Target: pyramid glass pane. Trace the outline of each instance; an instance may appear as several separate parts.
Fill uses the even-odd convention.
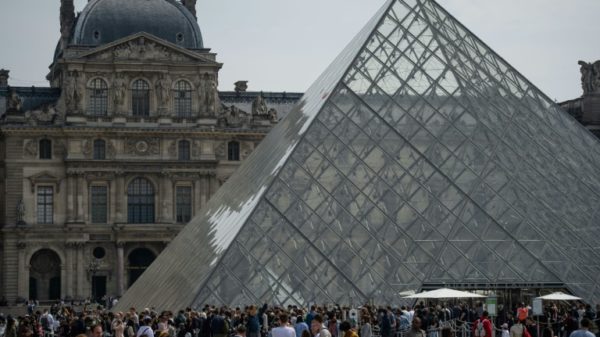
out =
[[[303,97],[302,101],[269,135],[193,221],[178,236],[119,302],[119,306],[154,306],[173,309],[205,303],[239,305],[262,302],[285,304],[378,302],[384,304],[404,302],[399,293],[433,284],[510,284],[560,286],[589,301],[600,301],[600,282],[593,274],[600,269],[600,247],[597,243],[597,205],[600,200],[600,145],[597,140],[433,0],[389,0]]]

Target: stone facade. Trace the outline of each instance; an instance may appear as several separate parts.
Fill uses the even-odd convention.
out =
[[[256,147],[279,118],[299,99],[299,94],[235,92],[222,94],[217,91],[218,73],[222,66],[208,49],[187,49],[142,32],[96,47],[70,46],[63,48],[61,56],[55,59],[48,77],[51,88],[8,88],[8,70],[1,73],[5,80],[0,82],[0,192],[4,199],[0,206],[0,295],[11,304],[31,298],[41,300],[99,298],[103,296],[120,296]]]

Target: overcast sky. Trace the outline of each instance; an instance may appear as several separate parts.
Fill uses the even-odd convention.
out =
[[[311,84],[384,2],[384,0],[198,0],[198,18],[206,46],[218,54],[218,61],[225,63],[220,75],[220,90],[232,90],[235,80],[249,80],[249,90],[302,92]],[[600,59],[600,23],[600,0],[437,0],[452,14],[549,96],[560,101],[581,96],[578,60],[594,61]],[[47,86],[45,79],[59,35],[59,0],[1,0],[0,41],[0,68],[11,69],[11,85],[26,85]],[[76,0],[76,10],[81,11],[88,0]]]

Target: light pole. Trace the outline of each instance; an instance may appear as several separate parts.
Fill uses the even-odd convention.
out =
[[[95,281],[94,279],[95,275],[99,268],[100,264],[98,260],[99,259],[91,259],[88,265],[87,271],[88,269],[89,274],[91,274],[90,285],[91,283],[91,300],[95,301]]]

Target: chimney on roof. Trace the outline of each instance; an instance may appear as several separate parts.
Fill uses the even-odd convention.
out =
[[[184,7],[188,9],[193,15],[196,19],[197,18],[196,13],[196,4],[197,0],[181,0],[182,3]]]
[[[74,0],[61,0],[60,13],[60,20],[61,42],[62,47],[64,50],[67,46],[68,42],[75,19],[75,15]]]
[[[9,70],[4,69],[0,69],[0,89],[6,89],[8,86]]]

